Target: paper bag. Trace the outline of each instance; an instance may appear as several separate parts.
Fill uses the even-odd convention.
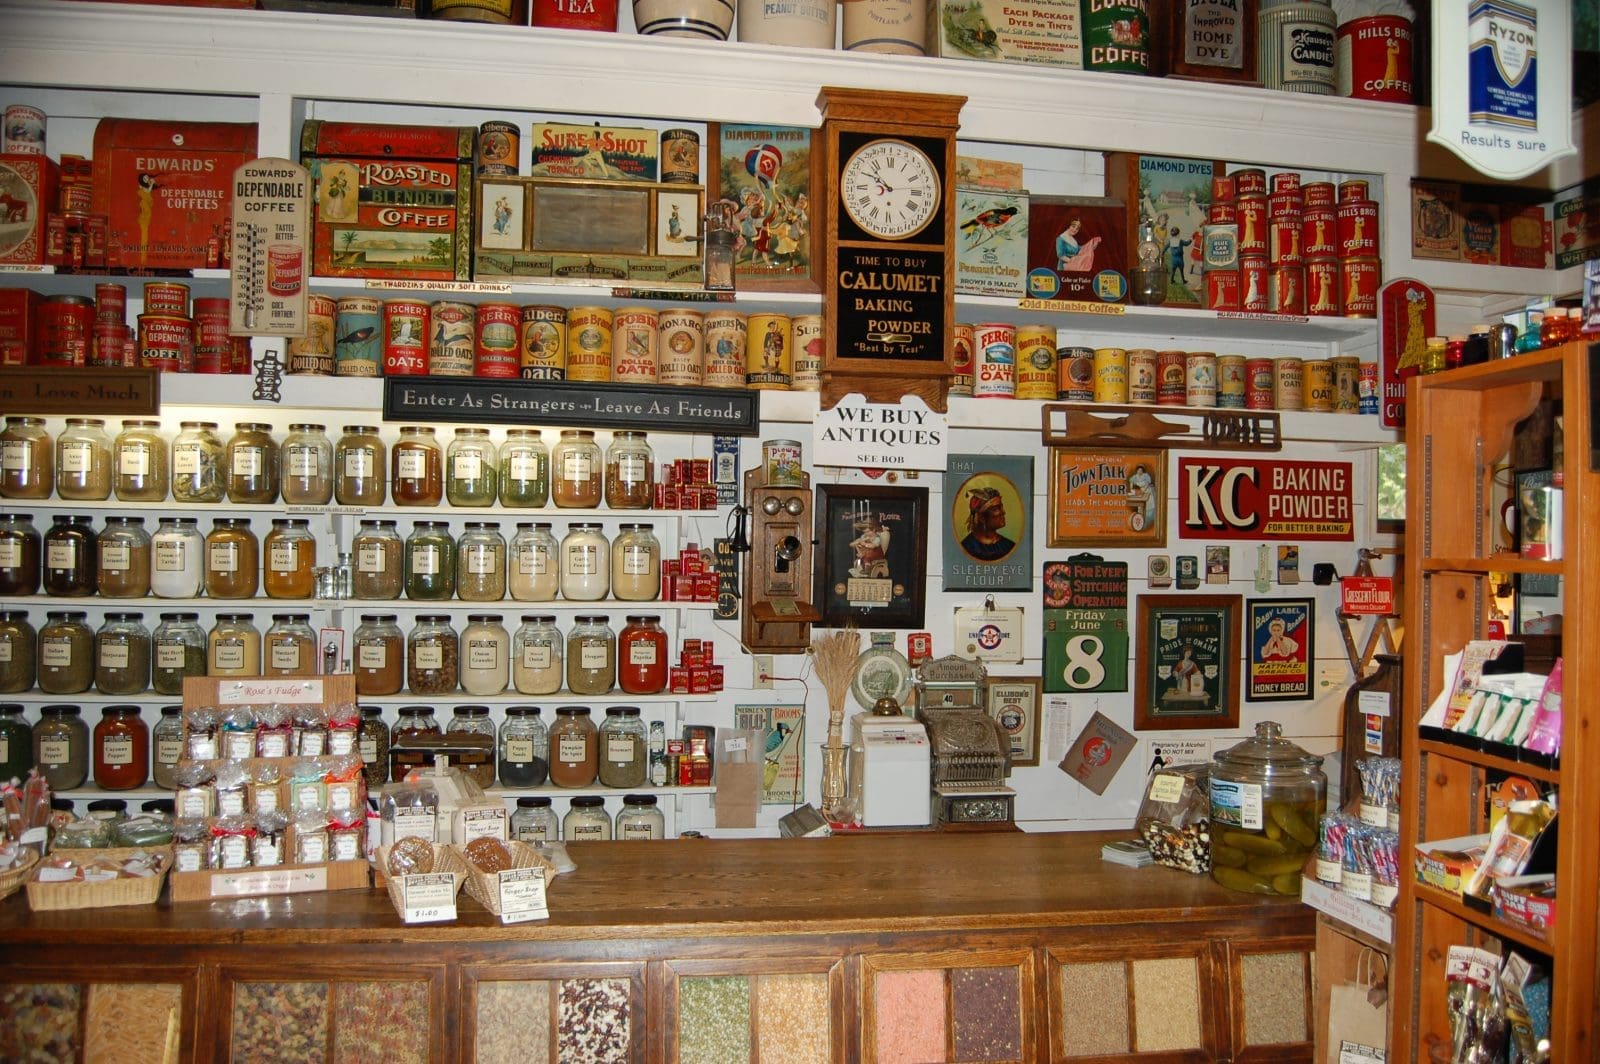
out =
[[[1358,961],[1355,981],[1348,983],[1335,983],[1330,989],[1326,1052],[1323,1064],[1361,1064],[1384,1059],[1387,1042],[1387,994],[1385,961],[1377,951],[1364,949]]]
[[[756,826],[759,805],[763,763],[759,755],[762,748],[760,732],[746,729],[717,729],[715,820],[718,828],[752,828]]]

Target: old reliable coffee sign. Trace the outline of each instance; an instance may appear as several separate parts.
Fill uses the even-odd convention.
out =
[[[1353,541],[1353,464],[1347,462],[1187,457],[1179,459],[1179,529],[1181,538],[1212,539],[1323,541]]]

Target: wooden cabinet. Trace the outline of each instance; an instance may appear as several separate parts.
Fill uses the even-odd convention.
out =
[[[1600,626],[1600,557],[1588,539],[1600,521],[1600,480],[1592,463],[1591,391],[1600,348],[1577,344],[1411,380],[1407,417],[1408,471],[1405,721],[1414,736],[1422,714],[1444,686],[1443,657],[1486,633],[1492,573],[1546,574],[1560,579],[1564,608],[1562,642],[1566,649],[1560,767],[1549,769],[1427,739],[1404,743],[1401,844],[1402,874],[1396,917],[1390,1046],[1393,1060],[1427,1059],[1434,1046],[1450,1047],[1444,975],[1446,949],[1455,943],[1498,943],[1548,961],[1553,979],[1553,1061],[1596,1060],[1596,916],[1594,901],[1600,888],[1600,835],[1593,826],[1600,809],[1600,708],[1600,660],[1591,651]],[[1558,792],[1562,829],[1556,876],[1560,923],[1548,943],[1415,881],[1409,867],[1415,843],[1486,832],[1485,797],[1489,778],[1494,774],[1517,773]],[[1493,552],[1498,514],[1493,481],[1521,423],[1545,398],[1558,402],[1564,422],[1565,560],[1534,560]]]

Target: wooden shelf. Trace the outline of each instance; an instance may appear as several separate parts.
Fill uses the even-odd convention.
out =
[[[1419,751],[1430,755],[1446,757],[1482,768],[1521,775],[1539,781],[1553,784],[1559,782],[1561,774],[1559,769],[1550,769],[1462,746],[1425,739],[1418,742]]]
[[[1490,934],[1533,950],[1547,956],[1553,948],[1553,944],[1524,929],[1496,918],[1492,914],[1470,907],[1458,897],[1419,883],[1414,891],[1417,901],[1441,910]]]
[[[1565,563],[1559,559],[1555,561],[1525,558],[1519,555],[1507,552],[1486,557],[1433,557],[1421,559],[1420,568],[1423,573],[1441,572],[1485,575],[1491,572],[1498,573],[1564,575]]]

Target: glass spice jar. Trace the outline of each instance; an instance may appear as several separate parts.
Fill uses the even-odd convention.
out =
[[[151,586],[152,540],[145,530],[143,517],[110,516],[106,520],[105,528],[99,533],[97,547],[97,585],[100,596],[112,598],[137,598],[149,595]]]
[[[161,706],[159,719],[152,731],[151,739],[153,750],[151,777],[156,787],[168,790],[176,789],[175,769],[183,756],[183,740],[184,730],[181,705]]]
[[[457,428],[446,454],[446,498],[451,506],[480,507],[494,505],[498,492],[498,475],[495,448],[487,429],[474,427]]]
[[[540,717],[540,708],[531,706],[511,706],[506,711],[506,718],[499,731],[497,750],[498,776],[500,783],[507,787],[530,787],[542,785],[548,777],[549,738],[547,729]]]
[[[668,638],[657,615],[629,615],[618,640],[618,685],[624,693],[638,695],[659,693],[666,690],[669,675],[668,662],[669,657]]]
[[[54,695],[78,694],[87,691],[93,684],[95,668],[94,647],[94,634],[86,624],[87,613],[78,611],[49,611],[46,616],[46,622],[39,631],[37,642],[37,685],[42,693]]]
[[[208,676],[230,676],[255,677],[261,675],[261,636],[254,623],[254,615],[249,613],[219,613],[208,637]]]
[[[658,840],[665,837],[665,818],[658,806],[657,796],[651,794],[630,794],[623,797],[623,809],[617,813],[615,833],[619,840]]]
[[[151,653],[151,634],[142,622],[143,614],[139,612],[114,612],[105,615],[105,619],[95,638],[95,687],[100,693],[112,695],[130,695],[142,693],[149,688]]]
[[[563,598],[578,601],[597,601],[605,598],[610,590],[610,567],[611,557],[608,543],[599,523],[580,522],[571,524],[560,545],[560,591]]]
[[[544,507],[548,502],[550,483],[550,453],[538,429],[512,428],[507,430],[505,440],[501,445],[497,455],[500,505],[508,507]]]
[[[305,613],[272,614],[272,623],[264,637],[262,672],[263,676],[313,676],[318,675],[317,634],[310,624],[310,615]]]
[[[54,489],[54,447],[42,417],[8,416],[5,420],[5,428],[0,431],[0,496],[13,499],[47,499]]]
[[[391,489],[394,503],[398,506],[438,506],[443,496],[443,454],[431,426],[403,426],[400,431],[400,438],[391,450]]]
[[[268,597],[283,599],[311,599],[315,592],[316,541],[309,529],[307,520],[302,518],[273,519],[272,528],[263,541],[263,551],[266,562],[263,573],[264,589]]]
[[[19,703],[0,704],[0,780],[24,780],[33,766],[32,749],[32,728],[23,716],[24,706]]]
[[[407,640],[407,685],[412,694],[434,694],[453,693],[459,687],[459,641],[447,615],[419,615]]]
[[[354,676],[357,695],[391,695],[400,691],[405,681],[405,641],[394,614],[363,614],[354,635]]]
[[[171,491],[174,501],[189,503],[209,503],[222,501],[225,491],[223,470],[224,448],[215,422],[199,421],[180,422],[180,431],[173,441],[171,451]]]
[[[519,693],[534,695],[554,693],[560,689],[564,678],[563,659],[563,642],[553,615],[524,615],[521,619],[522,623],[513,636],[512,655],[512,682]]]
[[[334,452],[334,499],[340,506],[381,506],[386,499],[386,448],[375,426],[348,425],[343,428]]]
[[[618,430],[606,452],[604,493],[607,507],[617,509],[644,509],[653,504],[654,453],[642,431]]]
[[[519,522],[509,548],[508,590],[511,597],[521,601],[549,601],[555,599],[559,589],[558,545],[551,531],[551,524],[547,522]]]
[[[280,448],[280,490],[283,503],[290,505],[327,505],[333,497],[334,483],[334,450],[324,425],[311,423],[293,423]]]
[[[402,706],[398,711],[398,719],[391,732],[391,746],[408,739],[429,736],[439,736],[443,733],[431,706]]]
[[[38,654],[37,634],[25,610],[0,610],[0,693],[17,693],[29,691],[35,686]]]
[[[506,595],[506,560],[507,544],[500,532],[498,522],[467,522],[457,542],[457,569],[456,592],[459,598],[470,601],[498,601]]]
[[[228,440],[224,461],[226,472],[225,487],[229,501],[241,504],[269,504],[278,500],[280,463],[279,448],[271,433],[271,426],[264,423],[244,422],[235,424],[235,434]]]
[[[143,786],[147,778],[150,761],[150,734],[137,705],[111,705],[102,709],[102,719],[95,727],[93,734],[93,776],[96,786],[106,790],[130,790]]]
[[[116,498],[121,501],[164,502],[170,489],[169,458],[169,444],[160,431],[160,422],[152,419],[123,419],[121,429],[113,444],[115,467],[113,482]]]
[[[509,683],[509,663],[511,640],[501,622],[503,618],[498,614],[471,614],[460,636],[461,648],[460,683],[465,692],[481,697],[497,695],[505,691]]]
[[[41,720],[33,729],[33,756],[35,765],[54,793],[76,789],[83,786],[89,775],[90,757],[90,734],[87,724],[82,720],[80,707],[75,705],[45,705],[40,712]]]
[[[223,599],[246,599],[256,595],[259,582],[259,543],[248,519],[234,518],[216,518],[205,542],[205,591],[209,597]]]
[[[618,533],[611,545],[610,583],[612,595],[621,601],[651,601],[659,598],[661,587],[660,563],[661,549],[659,541],[653,533],[653,525],[646,523],[625,523],[620,525]]]
[[[370,794],[389,780],[389,730],[383,721],[381,707],[363,704],[360,708],[360,721],[358,729],[358,749],[363,762],[363,775]]]
[[[571,799],[568,812],[563,819],[563,837],[565,841],[610,841],[612,837],[612,823],[604,808],[604,799],[597,795],[579,795]]]
[[[552,453],[552,493],[556,506],[562,508],[594,508],[600,505],[603,492],[603,461],[601,451],[591,430],[565,429]]]
[[[511,816],[510,831],[513,840],[533,844],[560,841],[560,825],[551,806],[551,799],[547,796],[525,796],[517,798],[517,807]]]
[[[58,498],[79,501],[95,501],[108,499],[111,493],[114,466],[111,439],[106,432],[103,418],[67,418],[65,427],[57,437],[55,447],[55,487]]]
[[[21,513],[0,514],[0,597],[29,596],[37,593],[41,585],[43,540],[33,523],[33,515]]]
[[[591,786],[595,781],[598,773],[598,732],[591,718],[590,708],[581,706],[562,706],[557,709],[557,721],[549,728],[549,780],[555,787],[576,788]]]
[[[463,705],[455,707],[452,717],[445,728],[446,735],[454,733],[485,736],[491,739],[495,739],[495,726],[489,718],[489,707],[484,705]]]
[[[574,694],[591,696],[608,694],[614,687],[616,675],[616,638],[608,623],[609,619],[607,615],[579,615],[568,635],[565,653],[567,689]]]
[[[152,658],[151,687],[156,693],[171,696],[182,696],[184,679],[191,676],[204,677],[207,673],[207,635],[198,620],[198,614],[191,612],[169,612],[159,614],[159,622],[152,634]]]
[[[632,706],[613,706],[606,709],[606,719],[598,730],[599,744],[598,779],[603,786],[620,788],[644,786],[647,780],[647,730],[640,716],[640,708]]]
[[[42,585],[46,594],[65,597],[85,597],[95,594],[97,589],[98,557],[98,538],[89,515],[55,515],[52,519],[52,526],[43,538],[44,562]]]
[[[352,576],[352,594],[354,598],[379,600],[399,598],[404,586],[404,548],[393,520],[363,520],[352,542],[354,565]]]
[[[164,598],[194,598],[200,595],[205,585],[205,538],[197,529],[197,519],[164,517],[152,538],[152,562],[150,586],[153,595]]]
[[[405,590],[408,598],[422,600],[443,600],[454,596],[456,581],[456,565],[455,544],[447,524],[442,521],[418,521],[405,542]]]

